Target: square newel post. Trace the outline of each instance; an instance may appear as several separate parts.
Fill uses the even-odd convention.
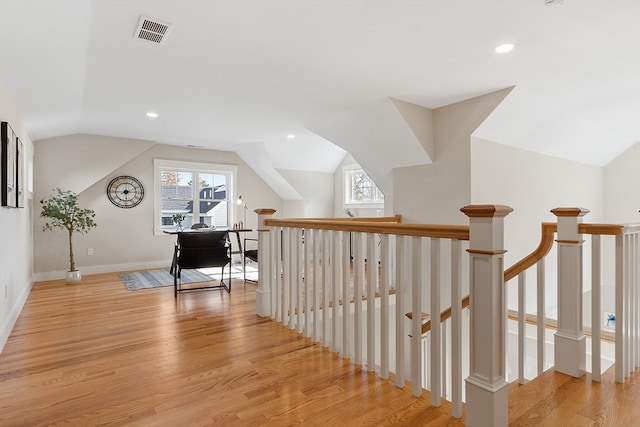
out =
[[[504,284],[504,219],[513,209],[507,206],[497,205],[470,205],[461,209],[470,219],[470,241],[468,250],[470,257],[470,373],[466,381],[466,426],[492,426],[496,427],[508,425],[508,400],[506,376],[506,333],[507,311]]]
[[[270,301],[272,281],[271,266],[272,266],[270,250],[271,249],[270,240],[270,228],[264,224],[266,220],[272,217],[276,210],[267,208],[255,209],[254,211],[258,216],[258,287],[256,291],[256,314],[263,317],[271,315],[271,306]]]
[[[558,247],[557,252],[557,290],[558,320],[557,331],[554,336],[554,350],[555,370],[562,373],[578,378],[585,374],[586,360],[586,339],[583,333],[582,312],[583,287],[582,280],[582,253],[583,239],[577,228],[583,219],[581,218],[590,211],[581,208],[557,208],[550,211],[558,217],[557,238]]]

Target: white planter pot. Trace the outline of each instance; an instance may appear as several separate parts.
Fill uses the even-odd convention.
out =
[[[81,273],[78,269],[74,271],[67,271],[66,276],[66,283],[69,284],[77,283],[81,281]]]

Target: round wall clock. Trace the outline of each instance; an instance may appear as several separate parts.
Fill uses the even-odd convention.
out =
[[[137,179],[131,176],[118,176],[110,181],[107,187],[107,195],[110,201],[116,206],[122,208],[131,208],[138,205],[143,200],[144,194],[144,188],[141,182]]]

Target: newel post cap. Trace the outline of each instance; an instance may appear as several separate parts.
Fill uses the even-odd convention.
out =
[[[469,232],[469,236],[470,244],[468,252],[472,253],[490,255],[500,255],[504,253],[504,230],[503,223],[506,216],[514,210],[511,207],[503,205],[468,205],[459,209],[468,216],[470,225]]]
[[[506,216],[513,211],[513,208],[505,205],[467,205],[460,209],[464,214],[471,218],[477,217],[482,217],[486,218],[491,217],[496,217],[501,218]]]
[[[259,209],[255,209],[254,212],[259,215],[273,215],[276,211],[275,209],[269,208],[257,208]]]
[[[584,216],[590,212],[588,209],[576,207],[559,207],[549,211],[558,217],[580,217]]]

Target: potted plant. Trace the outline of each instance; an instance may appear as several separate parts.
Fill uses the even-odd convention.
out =
[[[69,270],[66,275],[67,283],[73,283],[81,280],[81,275],[80,271],[76,269],[73,250],[72,237],[74,232],[82,233],[86,233],[98,225],[94,222],[95,212],[90,209],[83,209],[78,206],[78,198],[76,194],[69,190],[62,190],[56,187],[47,199],[39,200],[42,205],[42,209],[40,216],[49,219],[43,226],[43,231],[52,230],[56,228],[64,229],[68,231],[69,251]]]
[[[183,214],[181,213],[177,213],[172,215],[172,221],[175,225],[177,231],[182,231],[183,229],[182,223],[186,218],[187,217]]]

